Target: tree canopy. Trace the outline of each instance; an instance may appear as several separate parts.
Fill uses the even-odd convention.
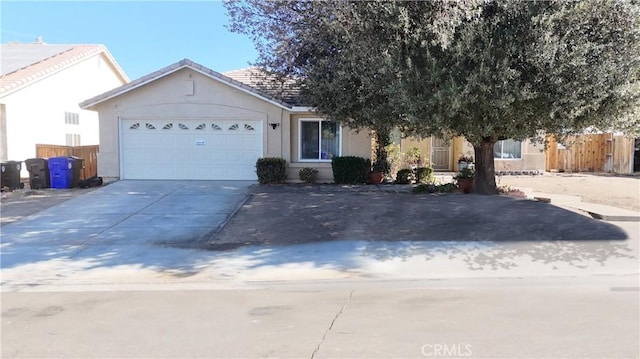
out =
[[[494,1],[482,0],[410,2],[400,1],[331,1],[327,2],[246,0],[225,2],[231,21],[230,30],[251,35],[260,54],[257,64],[276,75],[298,79],[304,101],[325,117],[355,128],[372,128],[383,132],[397,126],[405,133],[423,136],[463,136],[473,144],[476,157],[476,189],[482,193],[495,193],[493,146],[498,140],[540,138],[541,134],[563,136],[582,131],[590,125],[602,130],[617,129],[632,132],[640,131],[640,4],[631,1],[590,0],[572,2],[562,1]]]

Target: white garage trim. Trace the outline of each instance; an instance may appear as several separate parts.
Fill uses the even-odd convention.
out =
[[[256,180],[255,167],[256,160],[263,155],[263,120],[236,119],[120,119],[120,173],[122,179],[228,180]]]

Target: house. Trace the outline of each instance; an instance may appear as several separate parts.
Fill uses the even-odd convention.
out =
[[[76,45],[72,44],[58,45],[44,43],[40,38],[33,43],[7,43],[1,45],[0,106],[0,161],[10,160],[21,161],[36,157],[36,144],[76,146],[81,145],[95,145],[99,144],[98,117],[95,112],[81,109],[78,105],[80,101],[128,82],[128,78],[109,52],[103,45]],[[28,173],[23,169],[21,177],[28,177]]]
[[[282,157],[289,164],[288,177],[297,181],[299,169],[313,167],[319,171],[319,181],[332,181],[331,158],[338,156],[356,156],[371,158],[372,138],[366,130],[358,132],[323,119],[306,107],[296,102],[295,90],[285,85],[276,86],[254,69],[243,69],[222,74],[186,59],[80,103],[82,109],[98,111],[100,127],[100,151],[98,159],[98,174],[106,179],[181,179],[256,180],[255,163],[259,157]],[[454,156],[468,149],[461,138],[447,143],[436,140],[401,139],[400,143],[403,148],[419,147],[425,154],[435,153],[431,157],[439,160],[437,169],[452,170],[457,160]],[[502,153],[523,158],[526,151],[511,154],[507,148]],[[518,161],[515,157],[504,161]]]

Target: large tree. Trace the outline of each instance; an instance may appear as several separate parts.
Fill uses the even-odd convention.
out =
[[[567,2],[535,1],[480,2],[469,19],[457,25],[440,47],[424,42],[423,36],[414,36],[415,31],[428,25],[429,21],[416,12],[407,31],[409,53],[407,66],[401,66],[408,84],[404,101],[411,109],[412,114],[431,114],[428,121],[416,119],[414,129],[430,133],[444,129],[455,135],[464,135],[474,145],[477,171],[476,188],[480,193],[496,193],[493,148],[496,141],[511,138],[522,140],[552,134],[560,137],[581,131],[592,125],[604,130],[625,123],[628,129],[638,126],[639,120],[627,121],[634,108],[638,108],[640,61],[640,25],[638,7],[630,2],[602,1]]]
[[[481,193],[496,193],[493,150],[496,141],[509,138],[518,139],[539,138],[542,133],[561,136],[580,131],[589,126],[608,129],[614,126],[626,126],[626,130],[637,130],[639,121],[637,114],[640,92],[640,10],[636,2],[589,0],[580,2],[550,1],[494,1],[364,2],[336,1],[328,2],[247,0],[226,2],[232,21],[232,30],[251,34],[260,52],[259,65],[281,76],[297,76],[302,87],[305,100],[321,114],[355,128],[368,127],[385,131],[397,125],[409,134],[444,136],[463,135],[474,145],[476,159],[476,190]]]

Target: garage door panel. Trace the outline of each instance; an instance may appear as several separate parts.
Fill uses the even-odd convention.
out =
[[[129,179],[216,179],[239,180],[255,180],[255,161],[262,156],[262,122],[255,120],[132,120],[124,119],[123,124],[121,160],[122,166],[122,178]]]

